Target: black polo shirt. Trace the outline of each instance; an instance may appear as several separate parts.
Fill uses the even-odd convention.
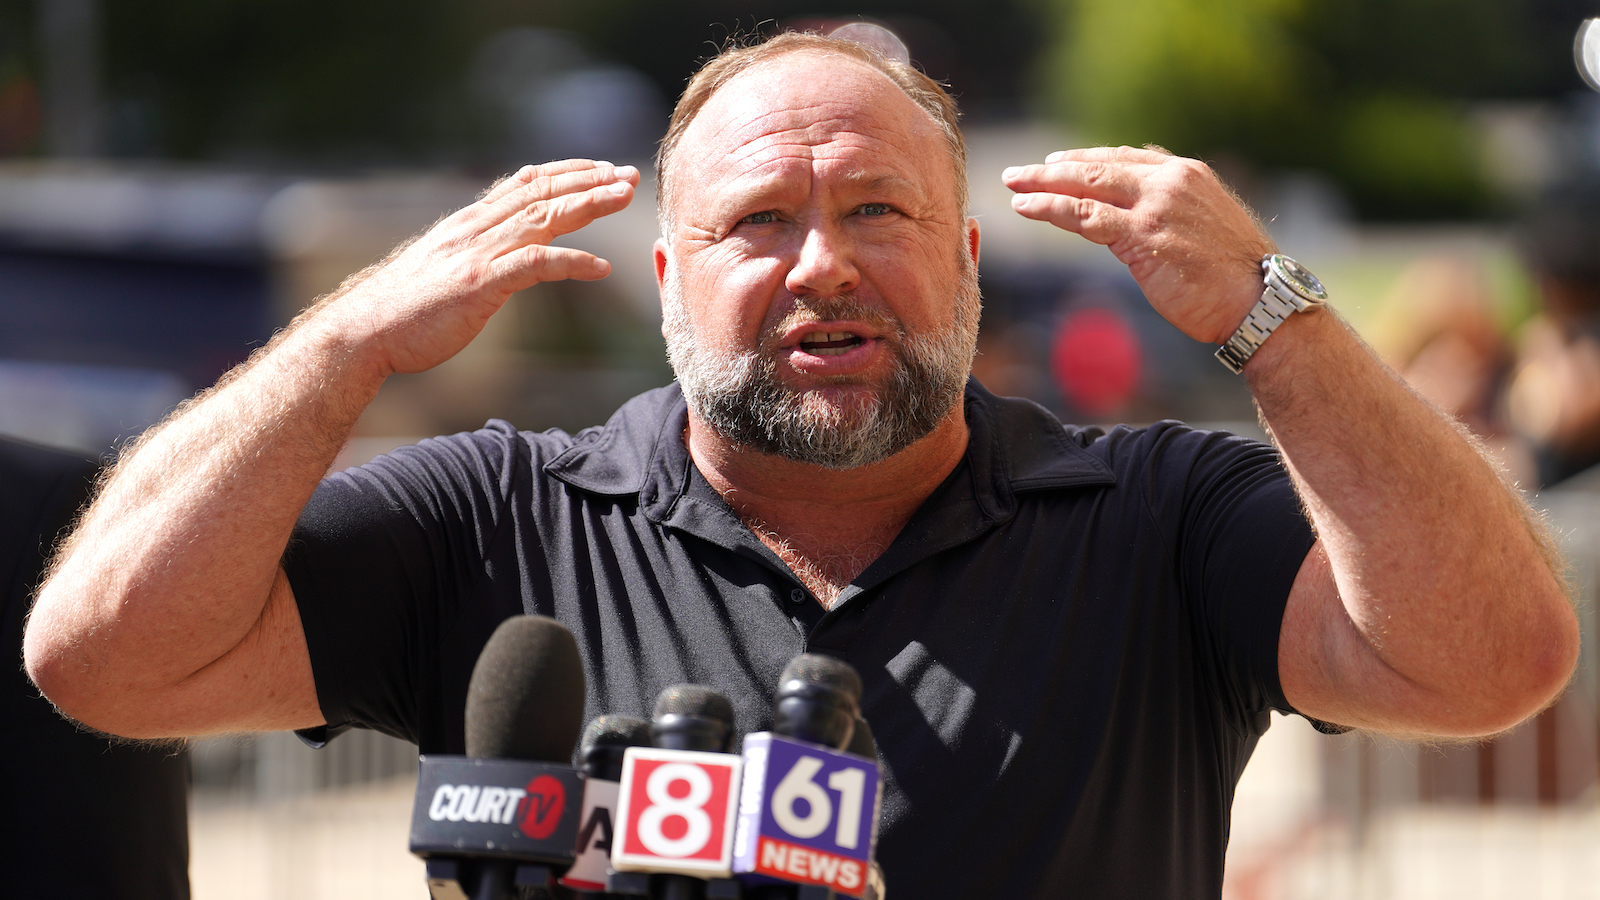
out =
[[[524,612],[556,616],[572,630],[586,661],[588,714],[617,713],[647,718],[656,693],[669,683],[700,682],[730,696],[742,732],[767,728],[778,673],[796,653],[820,650],[851,662],[865,681],[864,712],[877,738],[886,784],[879,853],[891,892],[903,896],[1217,897],[1233,788],[1273,708],[1289,710],[1277,679],[1276,646],[1286,596],[1313,538],[1275,452],[1257,442],[1171,423],[1105,432],[1064,426],[1035,404],[993,397],[973,381],[967,390],[968,454],[895,539],[825,613],[783,563],[744,526],[693,466],[682,439],[688,413],[676,385],[635,397],[602,428],[532,435],[495,420],[478,432],[428,440],[326,480],[304,513],[285,561],[306,630],[322,710],[332,729],[365,726],[416,741],[424,752],[462,753],[464,693],[476,655],[501,619]]]

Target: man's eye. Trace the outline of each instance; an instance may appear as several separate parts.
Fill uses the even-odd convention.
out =
[[[770,211],[763,211],[746,216],[741,220],[741,224],[763,225],[777,222],[777,213]]]
[[[868,216],[880,216],[887,215],[893,212],[893,208],[887,204],[879,203],[868,203],[860,207],[858,211],[860,214]]]

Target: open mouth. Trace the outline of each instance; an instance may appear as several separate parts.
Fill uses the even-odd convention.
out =
[[[850,332],[814,332],[804,336],[799,343],[799,347],[802,351],[812,355],[821,356],[841,355],[864,343],[864,339]]]

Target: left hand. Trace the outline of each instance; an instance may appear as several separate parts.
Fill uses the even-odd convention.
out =
[[[1191,338],[1217,344],[1227,341],[1243,320],[1262,292],[1261,258],[1275,248],[1256,220],[1206,164],[1157,150],[1126,147],[1059,151],[1048,155],[1045,164],[1007,168],[1001,180],[1015,192],[1012,207],[1025,217],[1049,222],[1107,247],[1129,270],[1156,311]]]

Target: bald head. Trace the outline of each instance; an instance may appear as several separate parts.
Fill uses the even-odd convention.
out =
[[[747,71],[793,54],[809,54],[825,65],[865,67],[883,76],[925,113],[946,150],[954,174],[956,209],[964,213],[967,207],[966,148],[958,126],[959,112],[951,96],[937,83],[908,64],[888,57],[864,44],[812,34],[786,33],[759,44],[728,49],[705,64],[694,76],[676,106],[656,158],[658,219],[663,237],[670,239],[675,215],[675,170],[685,134],[713,96]]]

